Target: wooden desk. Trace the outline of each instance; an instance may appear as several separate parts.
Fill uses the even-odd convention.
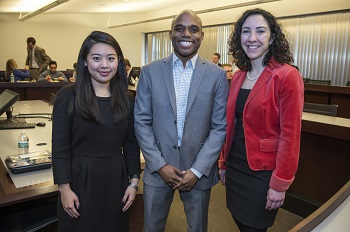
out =
[[[18,93],[20,96],[20,100],[40,100],[49,101],[51,97],[52,94],[56,94],[63,86],[70,84],[72,84],[72,82],[17,82],[13,83],[9,82],[0,82],[0,93],[2,93],[5,89],[9,89],[13,91]]]
[[[57,186],[53,185],[53,181],[20,188],[16,188],[11,178],[7,172],[7,169],[2,162],[7,155],[18,153],[17,143],[17,139],[22,129],[14,129],[10,130],[0,130],[1,142],[1,151],[0,156],[2,160],[0,163],[0,207],[6,205],[25,201],[39,197],[57,194]],[[26,122],[37,122],[42,121],[46,123],[46,127],[37,127],[33,129],[25,129],[30,140],[30,146],[29,151],[50,150],[51,152],[51,130],[52,128],[51,123],[48,119],[38,118],[27,118]],[[37,99],[36,101],[19,101],[14,104],[13,109],[13,115],[20,113],[52,113],[52,106],[50,106],[46,103]],[[36,143],[47,143],[47,145],[38,147]]]
[[[299,164],[295,179],[288,192],[299,197],[307,202],[311,202],[318,207],[328,200],[350,180],[350,119],[322,115],[307,113],[303,112],[302,127]]]
[[[350,118],[350,87],[343,86],[321,85],[317,85],[304,83],[304,87],[305,91],[304,94],[304,101],[307,102],[325,104],[337,104],[338,106],[337,116],[339,117]]]
[[[0,130],[1,143],[0,158],[1,158],[0,165],[0,218],[2,216],[1,212],[8,210],[8,206],[12,206],[9,208],[24,208],[27,212],[31,206],[34,211],[33,219],[32,219],[36,226],[40,225],[42,218],[46,217],[45,211],[52,213],[49,217],[50,221],[52,217],[56,218],[57,208],[56,210],[58,190],[56,185],[51,181],[19,188],[16,187],[8,172],[7,168],[4,165],[3,161],[6,156],[10,154],[18,154],[17,143],[17,139],[22,129],[14,129],[10,130]],[[27,122],[40,122],[44,121],[47,125],[44,127],[37,127],[33,129],[26,129],[26,132],[29,138],[30,144],[29,151],[36,151],[47,150],[51,151],[51,144],[52,124],[49,119],[37,118],[26,118]],[[31,101],[19,101],[14,104],[13,109],[13,115],[16,115],[20,113],[52,113],[52,106],[43,101],[37,100],[33,100]],[[143,226],[143,204],[142,193],[137,195],[135,201],[128,211],[131,219],[129,224],[130,232],[142,231]],[[2,227],[0,219],[0,225],[1,231],[13,231],[13,228],[17,229],[19,227],[13,227],[8,230]],[[47,145],[38,147],[37,148],[36,144],[45,142]],[[31,175],[35,172],[28,172],[23,175]],[[28,203],[32,202],[37,201],[35,204],[28,206]],[[52,169],[46,169],[45,172],[52,172]],[[40,205],[41,202],[45,202],[44,203]],[[23,174],[17,174],[18,176]]]

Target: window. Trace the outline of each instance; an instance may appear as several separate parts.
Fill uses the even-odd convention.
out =
[[[350,29],[349,25],[350,19],[350,12],[337,13],[280,19],[280,22],[290,43],[295,65],[299,67],[302,77],[307,78],[321,80],[332,80],[332,85],[340,85],[345,86],[348,79],[348,73],[350,73]],[[228,55],[228,39],[233,28],[232,24],[203,27],[204,35],[204,39],[199,50],[199,55],[211,61],[213,53],[218,52],[221,56],[220,63],[231,63],[232,57]],[[168,31],[164,32],[146,33],[146,63],[171,55],[172,47]]]

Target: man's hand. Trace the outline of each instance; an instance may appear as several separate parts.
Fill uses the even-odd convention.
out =
[[[187,192],[191,191],[191,190],[197,182],[198,181],[198,177],[189,169],[184,173],[182,178],[180,182],[172,188],[175,190],[176,189],[183,192]]]
[[[163,180],[169,187],[173,187],[178,184],[181,181],[182,177],[181,177],[184,173],[185,175],[185,171],[182,171],[175,167],[167,164],[168,165],[165,165],[157,171]]]
[[[48,74],[45,79],[46,79],[47,82],[51,82],[51,78]]]

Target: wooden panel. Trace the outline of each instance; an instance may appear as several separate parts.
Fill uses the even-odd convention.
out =
[[[329,97],[330,99],[329,93],[320,92],[310,91],[305,90],[304,95],[304,102],[316,103],[321,104],[329,104]]]
[[[2,93],[5,89],[9,89],[20,94],[20,100],[40,100],[49,101],[51,97],[52,94],[56,94],[63,86],[70,84],[72,84],[72,82],[17,82],[15,83],[0,83],[0,93]]]
[[[349,166],[350,162],[350,155],[349,151],[350,145],[350,141],[343,140],[326,136],[314,134],[315,133],[302,132],[299,165],[295,180],[289,189],[305,197],[324,203],[334,195],[350,178],[350,170]]]
[[[332,93],[331,96],[330,100],[330,104],[336,104],[338,105],[337,114],[338,117],[350,118],[350,95],[340,94],[336,93]],[[350,87],[348,87],[349,88],[350,90]],[[349,136],[350,138],[350,135]]]
[[[338,104],[338,111],[337,116],[339,117],[350,118],[350,87],[340,86],[317,85],[309,84],[304,84],[304,90],[305,88],[304,97],[304,101],[307,102],[323,104]]]

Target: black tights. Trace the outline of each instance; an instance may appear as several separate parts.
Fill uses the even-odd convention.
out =
[[[265,232],[267,231],[267,227],[266,229],[260,229],[254,228],[244,225],[234,218],[235,222],[238,227],[240,231],[241,232]]]

